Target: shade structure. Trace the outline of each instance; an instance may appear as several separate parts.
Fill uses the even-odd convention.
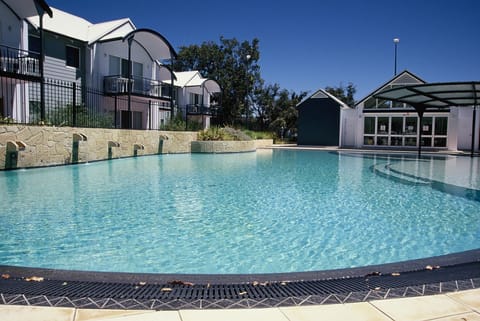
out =
[[[123,40],[128,40],[130,44],[130,42],[134,42],[144,49],[148,54],[153,61],[160,61],[168,59],[172,59],[176,58],[177,54],[172,46],[164,36],[153,30],[149,29],[136,29],[125,36]]]
[[[473,107],[472,128],[472,137],[471,154],[473,157],[475,141],[475,131],[476,109],[478,105],[480,97],[480,81],[472,81],[470,82],[458,82],[436,83],[421,84],[401,86],[376,93],[374,97],[382,99],[405,103],[415,108],[419,116],[421,122],[425,111],[430,110],[435,110],[453,107]],[[418,155],[421,156],[421,131],[419,131],[419,140]]]
[[[13,0],[2,0],[14,13],[19,19],[23,19],[27,17],[39,15],[47,13],[51,18],[53,14],[51,9],[47,3],[43,0],[29,0],[25,1]]]

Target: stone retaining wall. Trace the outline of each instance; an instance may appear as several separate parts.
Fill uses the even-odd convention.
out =
[[[12,126],[0,126],[0,169],[19,168],[58,165],[101,160],[139,155],[143,155],[167,153],[191,153],[191,142],[197,139],[197,132],[175,132],[132,130],[58,127],[24,126]]]
[[[216,153],[254,151],[255,149],[269,146],[273,144],[272,140],[213,142],[197,142],[197,132],[177,132],[113,129],[80,128],[12,125],[0,125],[0,170],[7,169],[36,167],[88,162],[115,158],[167,153],[209,152]],[[198,147],[197,143],[216,143],[200,147]]]

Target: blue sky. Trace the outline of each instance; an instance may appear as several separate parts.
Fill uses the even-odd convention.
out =
[[[94,23],[126,17],[130,18],[137,27],[154,29],[166,37],[175,48],[210,41],[218,42],[220,37],[235,38],[240,41],[256,38],[260,40],[260,64],[262,78],[269,84],[277,83],[283,88],[297,92],[304,91],[311,93],[318,89],[352,82],[357,88],[356,100],[360,99],[390,79],[394,72],[394,47],[393,38],[399,38],[397,61],[397,72],[407,69],[428,82],[480,80],[480,0],[321,0],[271,1],[257,0],[230,1],[226,0],[178,1],[140,0],[133,1],[103,0],[47,0],[48,5],[84,18]]]

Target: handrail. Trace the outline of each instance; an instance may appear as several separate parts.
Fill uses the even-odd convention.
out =
[[[24,50],[3,45],[0,45],[0,72],[4,72],[22,75],[34,76],[39,77],[40,75],[40,68],[39,53],[31,51]]]
[[[131,93],[140,95],[145,96],[149,96],[159,98],[164,98],[169,99],[171,95],[170,85],[162,82],[161,80],[149,79],[150,78],[140,77],[135,76],[130,79]],[[110,75],[104,77],[104,92],[112,94],[127,94],[129,89],[128,85],[130,80],[120,75]]]

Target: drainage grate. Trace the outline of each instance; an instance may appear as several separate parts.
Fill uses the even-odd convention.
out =
[[[73,298],[122,299],[130,299],[142,301],[155,300],[168,301],[181,300],[185,301],[208,300],[236,300],[249,299],[253,300],[276,299],[362,292],[375,291],[445,282],[480,278],[480,262],[474,262],[428,270],[423,270],[383,275],[379,273],[373,273],[360,277],[320,280],[272,282],[261,283],[257,282],[230,284],[192,284],[178,280],[163,284],[147,283],[118,283],[50,280],[46,279],[40,282],[27,281],[19,278],[6,278],[0,279],[0,294],[5,295],[20,294],[30,296],[60,297]]]

